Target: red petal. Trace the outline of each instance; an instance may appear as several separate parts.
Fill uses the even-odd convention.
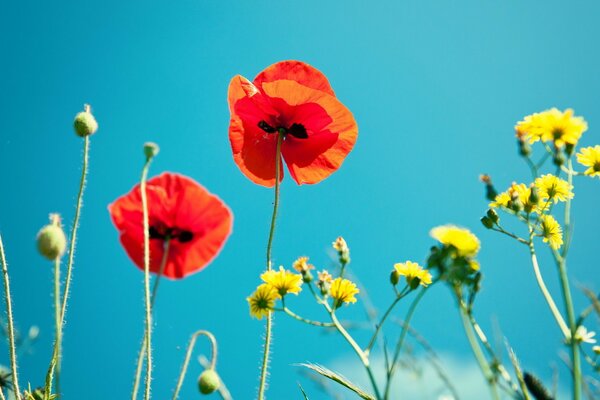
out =
[[[267,98],[262,94],[252,91],[248,85],[249,81],[242,77],[237,76],[232,79],[229,88],[229,102],[231,115],[229,131],[229,137],[233,153],[234,160],[242,172],[252,181],[263,186],[272,187],[275,181],[276,134],[270,134],[258,127],[260,120],[275,124],[276,112],[271,106]],[[279,178],[283,179],[283,172]]]
[[[219,252],[231,232],[232,224],[232,215],[228,207],[217,197],[211,194],[203,187],[192,179],[177,174],[165,173],[148,181],[147,186],[150,225],[167,227],[190,231],[194,235],[191,241],[182,243],[175,238],[171,240],[168,258],[163,275],[173,279],[179,279],[204,268]],[[108,207],[114,223],[120,233],[120,240],[130,258],[142,271],[144,264],[142,212],[140,188],[138,184],[130,193],[120,198]],[[164,241],[159,239],[150,239],[150,271],[158,274],[164,253],[163,247]]]
[[[264,70],[254,79],[253,83],[258,87],[262,88],[263,83],[272,82],[279,80],[290,80],[295,81],[300,84],[316,90],[320,90],[333,96],[335,95],[325,75],[315,68],[301,61],[288,60],[275,63]]]
[[[303,124],[307,131],[308,138],[300,139],[287,135],[282,147],[283,156],[293,179],[299,184],[312,184],[320,182],[340,167],[348,153],[352,150],[358,134],[358,127],[350,111],[334,97],[318,90],[314,90],[292,81],[279,80],[271,83],[264,83],[262,87],[265,94],[273,99],[282,99],[291,109],[286,112],[286,122]],[[278,102],[271,100],[274,105]]]

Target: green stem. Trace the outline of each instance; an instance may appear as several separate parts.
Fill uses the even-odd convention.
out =
[[[0,234],[0,261],[2,265],[3,278],[4,278],[5,299],[7,312],[7,322],[8,338],[9,352],[11,367],[13,386],[17,400],[21,400],[21,394],[18,380],[17,363],[15,340],[14,327],[10,286],[8,271],[8,265],[6,261],[2,239]]]
[[[150,257],[148,203],[146,189],[146,183],[148,172],[152,157],[147,157],[142,172],[140,187],[143,213],[144,250],[144,282],[145,304],[146,313],[145,314],[145,337],[147,366],[146,373],[144,399],[149,400],[150,396],[151,385],[153,365],[152,364],[152,309],[150,295]]]
[[[406,293],[403,292],[398,294],[394,300],[390,305],[383,315],[379,323],[376,324],[376,328],[366,348],[365,349],[365,353],[368,355],[375,343],[378,335],[381,329],[387,318],[397,303],[403,298]]]
[[[295,313],[288,308],[284,306],[283,308],[279,309],[275,309],[275,311],[282,311],[284,312],[291,317],[301,322],[311,325],[315,326],[322,327],[330,328],[336,326],[332,323],[323,322],[311,320],[303,317]]]
[[[56,335],[58,358],[56,364],[55,371],[56,393],[59,397],[61,393],[60,386],[61,355],[62,331],[62,326],[60,318],[60,258],[57,257],[55,260],[54,273],[54,279],[55,323]]]
[[[490,388],[490,391],[493,399],[500,399],[496,386],[496,383],[494,374],[491,370],[483,352],[475,335],[474,334],[469,318],[469,314],[465,304],[460,297],[460,294],[456,293],[458,298],[460,317],[467,337],[475,357]]]
[[[275,166],[275,188],[273,212],[272,215],[266,252],[266,258],[267,270],[272,270],[272,261],[271,257],[272,247],[274,237],[277,214],[279,206],[280,190],[280,177],[281,173],[280,169],[281,157],[281,149],[284,132],[278,131],[277,136]],[[269,312],[267,316],[266,326],[264,347],[258,395],[258,400],[263,400],[265,396],[266,386],[266,380],[268,372],[269,355],[270,353],[272,330],[272,312]]]
[[[387,379],[385,388],[384,399],[388,400],[389,396],[391,387],[391,383],[402,348],[405,339],[410,325],[410,322],[418,304],[423,297],[428,288],[432,286],[431,285],[420,290],[408,309],[406,317],[404,321],[404,325],[395,348],[394,355],[391,362],[389,371],[387,371]]]
[[[529,244],[531,259],[532,264],[537,283],[559,327],[565,338],[569,338],[569,329],[566,324],[563,318],[546,286],[541,273],[537,259],[535,249],[532,238],[533,236],[533,230],[530,234],[530,244]]]
[[[207,336],[211,342],[212,348],[212,355],[210,364],[208,369],[215,369],[217,358],[217,342],[213,334],[208,331],[204,330],[199,330],[192,335],[189,343],[185,357],[177,383],[176,387],[173,394],[172,400],[176,400],[177,399],[184,380],[192,353],[198,336],[203,335]]]
[[[335,314],[335,310],[330,307],[328,303],[324,303],[325,308],[326,308],[335,327],[350,345],[358,356],[362,363],[365,368],[372,386],[375,393],[376,399],[381,400],[382,398],[379,391],[374,375],[370,366],[369,358],[367,353],[363,351],[360,347],[339,321]]]
[[[55,340],[53,354],[47,374],[46,379],[46,384],[45,393],[46,399],[51,394],[52,388],[52,381],[58,364],[61,357],[62,345],[62,334],[64,327],[67,302],[69,296],[72,277],[72,273],[74,261],[74,257],[77,235],[82,206],[88,167],[89,149],[89,136],[84,137],[84,148],[82,164],[82,172],[80,180],[74,219],[71,234],[69,246],[69,253],[67,267],[67,271],[64,290],[61,298],[62,302],[60,313],[60,333]]]
[[[132,391],[131,398],[133,400],[137,399],[143,364],[145,357],[145,349],[147,345],[147,338],[145,332],[142,343],[139,353],[138,354],[134,383]],[[156,300],[157,292],[160,279],[163,274],[165,266],[167,261],[170,248],[170,240],[167,236],[164,243],[164,249],[163,256],[160,267],[159,272],[155,279],[150,304],[151,302],[151,309],[154,309],[154,305]]]

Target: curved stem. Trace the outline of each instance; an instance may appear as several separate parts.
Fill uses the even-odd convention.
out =
[[[145,349],[147,345],[147,338],[144,332],[144,334],[141,347],[139,352],[136,364],[136,370],[133,388],[132,390],[131,399],[133,400],[137,399],[143,364],[145,357]],[[170,246],[170,240],[167,236],[164,243],[164,250],[158,275],[157,275],[153,286],[151,300],[150,299],[151,309],[154,309],[157,293],[159,283],[164,271],[168,257]]]
[[[148,203],[146,189],[146,181],[149,168],[152,158],[147,156],[142,172],[140,187],[143,213],[144,251],[144,282],[145,304],[146,311],[145,316],[145,338],[146,346],[145,350],[146,354],[147,362],[144,398],[146,400],[150,400],[150,394],[152,374],[153,365],[152,364],[152,348],[151,344],[152,340],[152,309],[150,297],[150,257]]]
[[[207,336],[210,339],[212,347],[212,355],[210,364],[208,369],[215,369],[217,358],[217,342],[213,334],[208,331],[204,330],[199,330],[192,335],[189,343],[182,367],[172,399],[173,400],[177,399],[186,374],[190,359],[198,336],[203,335]]]
[[[332,323],[323,322],[311,320],[303,317],[295,313],[288,308],[284,306],[283,308],[279,309],[275,309],[275,311],[282,311],[284,312],[291,317],[301,322],[303,322],[307,324],[315,326],[322,327],[330,328],[336,326]]]
[[[53,354],[47,374],[46,379],[45,397],[49,396],[52,388],[52,382],[55,372],[57,366],[61,357],[62,343],[62,333],[64,326],[67,301],[69,297],[76,241],[82,205],[88,167],[89,147],[89,136],[84,137],[84,148],[82,164],[82,174],[80,180],[74,219],[70,237],[69,252],[67,268],[67,272],[64,290],[62,297],[62,303],[60,311],[60,335],[57,335],[54,345]]]
[[[3,391],[3,388],[0,387],[0,400],[6,400],[6,398]]]
[[[367,373],[372,386],[375,393],[376,399],[381,400],[382,398],[380,393],[373,373],[370,365],[370,361],[367,353],[363,351],[357,343],[338,320],[335,314],[335,310],[330,307],[328,303],[323,303],[323,304],[329,313],[332,321],[335,327],[350,345],[358,356],[364,366]]]
[[[491,370],[483,352],[473,332],[473,330],[469,320],[468,312],[466,306],[458,294],[457,293],[458,299],[460,316],[467,337],[475,357],[490,388],[491,394],[493,399],[499,399],[499,395],[497,391],[495,378],[494,374]]]
[[[391,387],[391,383],[401,351],[403,344],[407,334],[410,322],[418,304],[424,295],[427,290],[431,285],[422,289],[421,289],[411,304],[407,313],[406,317],[404,321],[404,325],[395,348],[394,355],[391,362],[389,371],[387,371],[387,379],[384,396],[384,399],[388,399]]]
[[[275,230],[276,219],[279,206],[280,188],[280,177],[281,173],[280,169],[281,157],[281,148],[284,132],[278,132],[277,135],[275,164],[275,186],[274,203],[267,245],[266,256],[267,271],[272,269],[272,264],[271,253]],[[272,332],[272,312],[269,312],[267,316],[264,347],[258,395],[258,400],[263,400],[264,398],[266,387],[266,379],[268,371],[268,367]]]
[[[531,260],[536,280],[541,291],[559,327],[565,338],[569,338],[569,333],[570,331],[565,322],[553,299],[546,286],[540,271],[535,250],[533,243],[533,240],[531,240],[529,245],[530,249]]]
[[[7,312],[7,324],[8,338],[9,352],[11,367],[13,386],[17,400],[21,400],[21,394],[18,380],[17,363],[14,328],[10,287],[8,271],[8,266],[6,261],[2,239],[0,234],[0,261],[2,265],[2,270],[4,281],[4,286],[5,292],[4,294]]]
[[[368,355],[375,343],[378,335],[384,323],[391,312],[397,303],[404,297],[403,293],[399,293],[394,300],[390,305],[382,317],[380,321],[376,326],[376,328],[366,348],[365,349],[365,353]]]

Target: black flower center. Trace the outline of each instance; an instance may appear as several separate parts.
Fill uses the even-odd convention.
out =
[[[306,129],[303,124],[295,123],[292,124],[288,127],[282,126],[274,127],[269,125],[266,121],[262,120],[258,123],[258,127],[268,133],[272,133],[279,132],[285,135],[288,134],[296,138],[300,139],[304,139],[308,138],[308,135]]]
[[[174,228],[161,226],[153,226],[155,225],[149,227],[149,235],[150,239],[171,240],[177,240],[181,243],[185,243],[191,241],[195,235],[193,233],[187,230],[183,230],[178,228]]]

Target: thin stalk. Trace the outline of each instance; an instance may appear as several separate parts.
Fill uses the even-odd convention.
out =
[[[60,318],[60,259],[58,256],[55,260],[54,271],[54,296],[55,318],[55,323],[56,335],[58,358],[56,362],[55,375],[56,393],[60,396],[61,391],[60,386],[61,355],[62,331],[62,326]]]
[[[2,388],[0,388],[0,400],[6,400],[6,397],[5,396]]]
[[[46,385],[45,396],[49,396],[52,389],[52,381],[55,374],[55,370],[61,357],[62,343],[62,332],[64,327],[67,301],[69,296],[72,277],[72,273],[74,261],[75,248],[79,223],[88,168],[89,148],[89,136],[84,137],[84,145],[82,165],[82,173],[80,178],[79,189],[77,199],[74,219],[71,234],[69,246],[69,253],[67,267],[67,272],[64,290],[61,298],[62,302],[60,313],[60,335],[57,335],[54,345],[53,354],[47,374],[46,379]]]
[[[210,364],[208,368],[214,370],[216,365],[217,357],[217,342],[213,334],[208,331],[204,330],[199,330],[192,335],[190,340],[179,377],[177,383],[176,387],[173,394],[172,400],[176,400],[177,399],[184,380],[192,353],[198,336],[203,335],[207,336],[211,342],[212,348],[212,355]]]
[[[491,370],[472,328],[469,318],[467,309],[463,301],[458,297],[459,311],[464,330],[475,357],[489,386],[492,398],[498,400],[500,399],[496,386],[496,383],[494,374]],[[460,296],[458,292],[456,296]]]
[[[369,359],[368,354],[365,353],[351,336],[342,325],[337,318],[335,314],[335,310],[330,307],[326,302],[324,305],[328,311],[331,319],[336,328],[344,338],[350,345],[358,356],[364,366],[367,373],[372,386],[375,393],[376,399],[380,400],[382,398],[380,393],[373,373],[371,368]]]
[[[301,322],[311,325],[320,327],[331,328],[335,326],[333,323],[324,322],[311,320],[303,317],[295,313],[288,308],[284,307],[280,309],[275,309],[275,311],[282,311],[291,317]]]
[[[147,366],[146,373],[144,399],[150,400],[150,393],[153,367],[152,362],[152,309],[150,297],[150,257],[148,203],[146,189],[146,183],[148,172],[152,157],[147,157],[146,161],[142,170],[141,183],[140,183],[143,217],[144,245],[144,281],[145,303],[146,312],[145,315],[145,329]]]
[[[5,299],[7,312],[7,325],[8,337],[9,353],[13,385],[14,390],[17,400],[21,400],[21,394],[18,380],[17,363],[15,340],[12,306],[8,269],[8,265],[6,261],[2,239],[0,234],[0,261],[2,265],[3,278],[4,278]]]
[[[394,300],[390,305],[383,315],[379,323],[376,324],[376,328],[365,350],[365,354],[369,354],[376,341],[378,335],[381,329],[387,318],[395,306],[404,296],[406,294],[404,290],[398,294]]]
[[[147,345],[147,338],[145,332],[140,350],[138,354],[136,370],[133,388],[131,398],[133,400],[137,399],[143,364],[145,357],[145,349]],[[164,250],[158,275],[157,275],[153,286],[151,300],[151,309],[153,310],[156,299],[158,287],[160,279],[163,274],[166,264],[168,257],[170,246],[170,240],[167,236],[164,243]]]
[[[533,232],[530,232],[530,243],[529,245],[532,264],[537,283],[555,319],[565,338],[569,338],[569,333],[570,331],[565,322],[553,299],[546,286],[541,273],[537,259],[535,249],[532,238]]]
[[[272,261],[271,257],[272,247],[274,237],[277,214],[279,206],[280,190],[280,178],[281,148],[284,132],[278,131],[277,136],[275,166],[275,183],[273,212],[272,215],[266,252],[266,258],[267,270],[272,270]],[[258,395],[258,400],[263,400],[265,396],[266,386],[266,380],[268,372],[269,357],[272,337],[272,312],[269,312],[267,316],[266,326],[264,347]]]

